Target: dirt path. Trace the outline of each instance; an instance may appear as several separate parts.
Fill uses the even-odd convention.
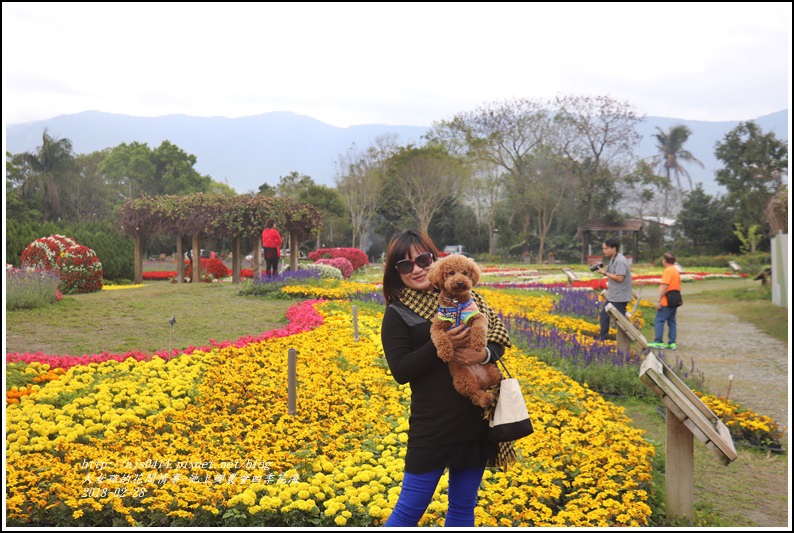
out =
[[[788,345],[762,332],[755,327],[720,309],[718,305],[696,302],[692,297],[678,310],[678,351],[665,353],[668,364],[677,356],[687,368],[694,362],[694,368],[705,376],[704,391],[713,394],[725,395],[728,391],[729,375],[733,376],[729,398],[747,409],[774,419],[786,434],[783,440],[785,455],[755,453],[740,446],[737,460],[726,467],[716,461],[712,454],[696,441],[695,501],[708,506],[726,523],[749,527],[790,527],[789,476],[788,472],[789,442],[789,400]]]
[[[696,371],[701,371],[705,377],[704,391],[714,394],[724,395],[728,392],[729,376],[733,376],[729,398],[756,413],[769,416],[788,431],[789,403],[788,349],[787,345],[765,334],[752,325],[738,320],[735,316],[722,311],[716,305],[688,302],[678,311],[678,335],[676,352],[666,352],[669,363],[676,355],[682,360],[687,368],[693,360]]]

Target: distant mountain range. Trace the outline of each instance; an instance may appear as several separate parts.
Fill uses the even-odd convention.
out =
[[[34,150],[41,145],[42,133],[45,127],[53,137],[70,139],[75,153],[84,154],[134,141],[145,143],[154,149],[165,139],[198,158],[194,168],[217,181],[227,183],[239,193],[255,191],[264,183],[276,185],[280,177],[295,171],[311,177],[320,184],[334,187],[335,162],[354,142],[360,149],[369,146],[376,136],[386,133],[396,133],[400,144],[421,143],[421,137],[429,128],[417,126],[362,125],[345,128],[334,127],[309,117],[287,112],[275,112],[242,118],[204,117],[173,115],[154,117],[137,117],[93,111],[88,111],[34,122],[7,125],[6,150],[14,154]],[[672,126],[684,124],[693,132],[685,147],[706,166],[703,170],[694,164],[686,166],[694,184],[701,182],[708,193],[715,194],[725,192],[714,180],[715,171],[722,166],[714,155],[714,147],[739,121],[710,122],[660,117],[648,117],[637,127],[643,138],[637,152],[638,157],[650,157],[656,153],[654,134],[658,125],[665,132]],[[779,139],[788,140],[788,109],[754,119],[764,132],[772,131]]]

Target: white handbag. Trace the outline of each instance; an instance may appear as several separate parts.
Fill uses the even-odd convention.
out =
[[[511,375],[502,361],[498,360],[501,364],[507,377],[501,380],[498,397],[493,416],[489,423],[489,440],[499,442],[514,441],[532,434],[534,430],[532,426],[518,380]]]

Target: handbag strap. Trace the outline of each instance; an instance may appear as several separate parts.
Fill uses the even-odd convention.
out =
[[[500,357],[498,360],[497,358],[497,363],[501,365],[503,369],[505,374],[508,378],[512,378],[513,377]]]

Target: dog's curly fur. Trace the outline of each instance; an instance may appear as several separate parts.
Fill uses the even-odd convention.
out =
[[[471,399],[474,404],[484,408],[492,402],[493,394],[487,389],[500,382],[501,376],[495,365],[491,364],[460,365],[452,360],[454,349],[446,332],[455,325],[446,320],[442,320],[437,316],[432,319],[431,330],[431,339],[436,347],[439,358],[448,363],[454,386],[459,393]],[[441,291],[439,297],[439,307],[451,307],[456,302],[467,302],[472,298],[471,289],[479,283],[480,270],[477,264],[471,259],[459,254],[453,254],[437,260],[431,267],[428,273],[428,281]],[[469,336],[471,348],[482,351],[487,343],[487,318],[482,312],[470,318],[466,324],[471,330]]]

